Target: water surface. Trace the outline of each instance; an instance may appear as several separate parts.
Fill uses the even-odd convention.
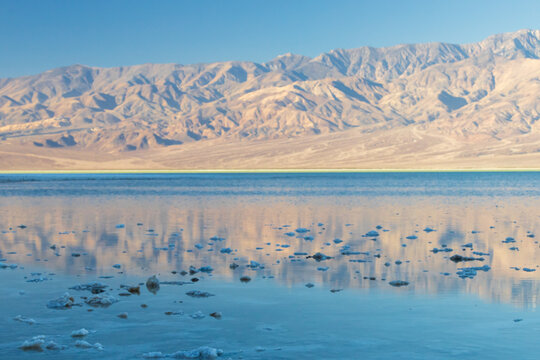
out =
[[[533,337],[540,325],[537,309],[539,290],[539,244],[540,177],[538,173],[328,173],[322,174],[208,174],[0,175],[0,255],[4,264],[18,264],[17,268],[0,270],[3,289],[1,314],[0,349],[9,358],[90,358],[132,359],[154,350],[166,353],[206,346],[223,349],[225,358],[243,359],[446,358],[535,358],[540,347]],[[119,301],[107,308],[90,309],[82,300],[91,293],[68,290],[71,286],[100,280]],[[200,281],[184,285],[162,285],[155,295],[142,286],[140,295],[120,297],[119,285],[143,283],[155,273],[161,281]],[[24,352],[18,348],[23,341],[40,334],[68,348],[60,351]],[[70,332],[83,327],[93,331],[85,340],[102,343],[104,350],[75,348]],[[47,309],[46,303],[68,291],[83,305],[66,310]],[[467,267],[486,267],[470,278],[460,278],[456,272]],[[216,296],[193,299],[184,293],[191,290],[207,291]],[[211,266],[211,273],[179,274],[191,267]],[[449,258],[457,254],[484,259],[455,263]],[[30,325],[12,320],[17,314],[33,318],[38,323]],[[333,258],[318,262],[305,256],[319,252]],[[392,287],[388,282],[398,280],[409,282],[408,286]],[[193,320],[189,315],[201,310],[206,318]],[[219,321],[207,315],[215,311],[223,313]],[[239,280],[245,275],[252,279],[245,284]],[[127,311],[128,320],[115,315]],[[374,230],[380,236],[364,236]]]

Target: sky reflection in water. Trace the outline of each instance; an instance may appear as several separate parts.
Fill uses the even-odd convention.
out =
[[[113,264],[121,263],[126,273],[137,275],[211,265],[215,273],[231,278],[238,275],[227,268],[235,259],[241,266],[252,260],[267,266],[256,274],[276,277],[277,282],[285,285],[309,281],[339,288],[387,286],[379,280],[408,280],[415,291],[434,293],[452,291],[474,292],[488,301],[511,302],[519,306],[535,307],[538,288],[535,280],[540,272],[523,272],[510,267],[536,269],[539,245],[533,235],[537,231],[540,185],[536,173],[400,174],[202,175],[76,175],[6,176],[1,178],[2,256],[19,263],[33,263],[39,258],[48,269],[72,275],[90,271],[100,274],[109,273]],[[459,267],[490,265],[491,271],[479,273],[475,279],[459,279],[455,274]],[[455,254],[473,257],[472,250],[490,254],[482,261],[454,263],[447,258]],[[321,252],[335,258],[319,263],[293,254]],[[382,227],[377,238],[362,236],[378,225]],[[49,247],[53,244],[65,247],[57,257]],[[433,253],[432,248],[452,247],[452,252]],[[343,246],[350,246],[349,251],[365,254],[341,255]],[[300,227],[308,228],[309,232],[284,235]],[[87,253],[79,258],[68,256],[73,252]],[[220,253],[221,248],[232,248],[232,254]],[[516,238],[516,243],[502,243],[508,237]],[[226,239],[222,241],[210,241],[215,236]],[[473,249],[461,247],[468,243],[473,243]],[[328,271],[316,271],[320,267],[329,267]],[[437,230],[432,232],[422,231],[427,227]],[[377,281],[367,280],[363,277],[376,277]],[[27,225],[25,229],[15,228],[21,224]],[[344,241],[336,245],[334,238]],[[5,255],[16,250],[17,255]],[[417,239],[406,239],[413,234]]]
[[[423,308],[422,316],[403,315],[399,336],[408,331],[406,324],[412,321],[424,327],[427,346],[396,348],[392,351],[411,351],[410,357],[429,357],[443,349],[450,358],[457,354],[434,339],[430,344],[429,321],[452,322],[440,309],[447,307],[455,309],[478,298],[482,305],[467,316],[480,316],[487,326],[493,326],[493,306],[506,305],[519,311],[534,311],[538,302],[539,248],[537,240],[540,198],[540,177],[535,173],[446,173],[400,174],[261,174],[185,175],[13,175],[0,177],[0,249],[6,263],[17,263],[25,269],[0,270],[0,276],[13,292],[36,271],[56,273],[48,283],[24,284],[25,291],[38,294],[34,299],[38,307],[76,283],[95,280],[104,275],[111,275],[113,284],[144,282],[149,275],[158,274],[162,280],[190,280],[170,272],[210,266],[215,270],[209,275],[201,275],[201,284],[222,297],[205,302],[230,315],[254,307],[249,323],[233,322],[227,324],[227,330],[253,326],[257,332],[272,320],[263,318],[270,305],[280,307],[281,317],[291,320],[274,324],[275,335],[262,337],[271,345],[291,338],[295,343],[271,358],[303,358],[298,352],[301,343],[307,355],[320,352],[314,344],[332,340],[306,334],[306,327],[326,326],[332,329],[344,346],[361,346],[347,337],[347,331],[357,332],[359,327],[336,322],[368,312],[362,315],[362,326],[370,327],[373,337],[360,345],[369,347],[377,354],[396,343],[384,338],[394,320],[385,319],[398,306]],[[244,348],[252,340],[214,335],[218,346]],[[160,294],[150,300],[166,303],[189,289],[162,287]],[[489,265],[490,271],[479,271],[473,279],[460,279],[456,273],[459,268]],[[132,351],[165,350],[172,343],[148,336],[149,345]],[[115,342],[107,345],[111,358],[121,358],[122,337],[111,335]],[[455,254],[485,258],[481,261],[453,263],[448,258]],[[33,335],[22,332],[10,334],[12,343],[3,344],[14,353],[18,340]],[[149,327],[161,331],[171,325],[154,319],[141,317]],[[318,251],[334,258],[319,262],[294,253],[313,255]],[[470,332],[487,343],[501,340],[481,333],[485,328]],[[346,358],[353,355],[342,349],[324,358]],[[194,347],[205,343],[192,328],[190,334]],[[403,280],[410,283],[406,288],[393,288],[388,281]],[[479,346],[460,349],[466,354],[482,353],[485,349]],[[244,274],[254,279],[247,286],[238,281]],[[244,352],[244,358],[263,358],[256,352]],[[263,264],[263,269],[245,267],[251,261]],[[343,289],[339,294],[322,294],[320,290]],[[495,312],[508,317],[512,310],[496,308]],[[316,315],[324,307],[328,317],[315,320]],[[66,318],[66,332],[78,327]],[[17,315],[5,308],[2,313],[6,319]],[[378,230],[379,237],[363,236],[371,230]],[[385,304],[385,311],[374,310],[374,304]],[[20,301],[14,296],[5,298],[7,304]],[[449,336],[455,335],[452,325],[446,325]],[[308,282],[316,284],[314,290],[303,287]],[[235,270],[228,268],[233,261],[241,266]],[[532,343],[521,346],[523,351],[531,350]],[[295,318],[302,314],[303,329]],[[112,325],[101,332],[119,330]],[[230,254],[220,252],[224,248],[232,248]],[[432,252],[451,247],[451,252]],[[306,228],[309,232],[299,233],[296,228]],[[489,254],[474,256],[473,251]],[[502,242],[509,237],[516,242]]]

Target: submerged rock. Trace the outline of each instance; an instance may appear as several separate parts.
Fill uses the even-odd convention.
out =
[[[196,290],[192,290],[194,291],[190,291],[186,292],[186,295],[196,298],[204,298],[214,296],[216,295],[210,293]]]
[[[69,288],[69,289],[79,291],[89,291],[94,294],[98,294],[104,292],[108,285],[97,282],[89,282],[91,283],[83,284],[79,284],[75,286]]]
[[[166,311],[168,312],[163,313],[168,316],[175,315],[182,315],[185,313],[181,311],[172,312],[174,311]]]
[[[375,231],[376,230],[372,230],[368,232],[363,236],[366,237],[378,237],[380,235],[379,232]]]
[[[460,268],[456,273],[459,277],[464,279],[467,278],[473,279],[477,274],[477,271],[482,271],[486,272],[490,270],[491,268],[487,265],[483,265],[485,266],[479,267]]]
[[[198,281],[198,279],[196,278],[192,278],[191,281],[164,281],[159,283],[162,285],[177,285],[181,286],[182,285],[193,284],[193,283]]]
[[[129,293],[134,294],[140,295],[140,286],[121,285],[120,287],[127,290]]]
[[[457,254],[456,254],[448,258],[452,261],[457,263],[457,262],[476,261],[483,261],[486,259],[479,257],[480,258],[471,257],[467,257]]]
[[[101,351],[103,351],[103,346],[99,343],[92,344],[86,341],[82,340],[78,340],[75,344],[76,347],[86,349],[90,349],[92,348]]]
[[[488,256],[491,254],[487,253],[478,251],[473,251],[474,256],[475,255],[482,256]]]
[[[342,250],[344,251],[341,251],[341,255],[347,256],[354,255],[369,255],[369,253],[357,251],[346,250]]]
[[[198,269],[201,272],[209,273],[213,271],[213,268],[210,266],[204,266]]]
[[[430,251],[434,253],[443,252],[451,252],[454,250],[451,248],[444,247],[442,248],[434,248]]]
[[[246,266],[253,269],[259,268],[263,269],[265,267],[259,263],[255,261],[251,260],[249,264],[247,265]]]
[[[319,252],[317,252],[317,253],[311,256],[306,257],[308,258],[312,258],[318,262],[330,259],[332,259],[332,257],[331,257]]]
[[[200,311],[198,311],[190,315],[191,318],[196,319],[201,319],[205,318],[205,315]]]
[[[154,275],[147,279],[146,283],[146,287],[150,293],[156,294],[159,291],[160,287],[160,283],[158,279],[155,275]]]
[[[170,357],[169,354],[165,354],[161,352],[149,352],[143,354],[142,357],[146,359],[160,359],[168,357]]]
[[[17,315],[14,319],[16,321],[24,323],[31,325],[33,325],[37,322],[34,319],[26,317],[21,315]]]
[[[7,264],[0,262],[0,269],[15,269],[19,266],[16,264]]]

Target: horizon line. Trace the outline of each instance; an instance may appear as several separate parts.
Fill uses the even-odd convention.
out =
[[[65,170],[0,170],[0,175],[15,175],[68,174],[224,174],[257,173],[264,174],[287,173],[310,173],[314,174],[319,173],[464,173],[483,172],[487,173],[492,172],[540,172],[540,168],[481,168],[459,169],[444,168],[438,169],[396,169],[392,168],[384,169],[353,169],[349,168],[329,169],[323,169],[187,169],[183,170],[179,169],[165,170],[147,169],[143,170],[129,169],[84,170],[83,169]]]

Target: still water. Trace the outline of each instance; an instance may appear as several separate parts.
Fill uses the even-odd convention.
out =
[[[0,278],[3,289],[0,295],[0,350],[3,359],[139,359],[207,346],[223,350],[222,359],[443,359],[447,358],[538,359],[540,320],[538,315],[540,266],[540,173],[408,173],[324,174],[232,174],[2,175],[0,179]],[[92,307],[84,302],[94,294],[68,288],[96,281],[108,286],[103,294],[118,300],[108,307]],[[68,292],[76,304],[68,309],[50,309],[46,304]],[[44,335],[43,351],[23,351],[20,346],[37,335]],[[162,283],[157,293],[149,292],[144,283],[154,274]],[[70,337],[71,332],[85,327],[90,333],[83,338]],[[140,285],[140,294],[129,294],[121,285]],[[102,345],[89,348],[75,346],[79,340]],[[192,291],[208,292],[209,297],[192,297],[185,293]],[[45,349],[51,340],[62,349]],[[35,323],[16,321],[18,315]],[[402,281],[403,286],[391,286],[392,281]]]

